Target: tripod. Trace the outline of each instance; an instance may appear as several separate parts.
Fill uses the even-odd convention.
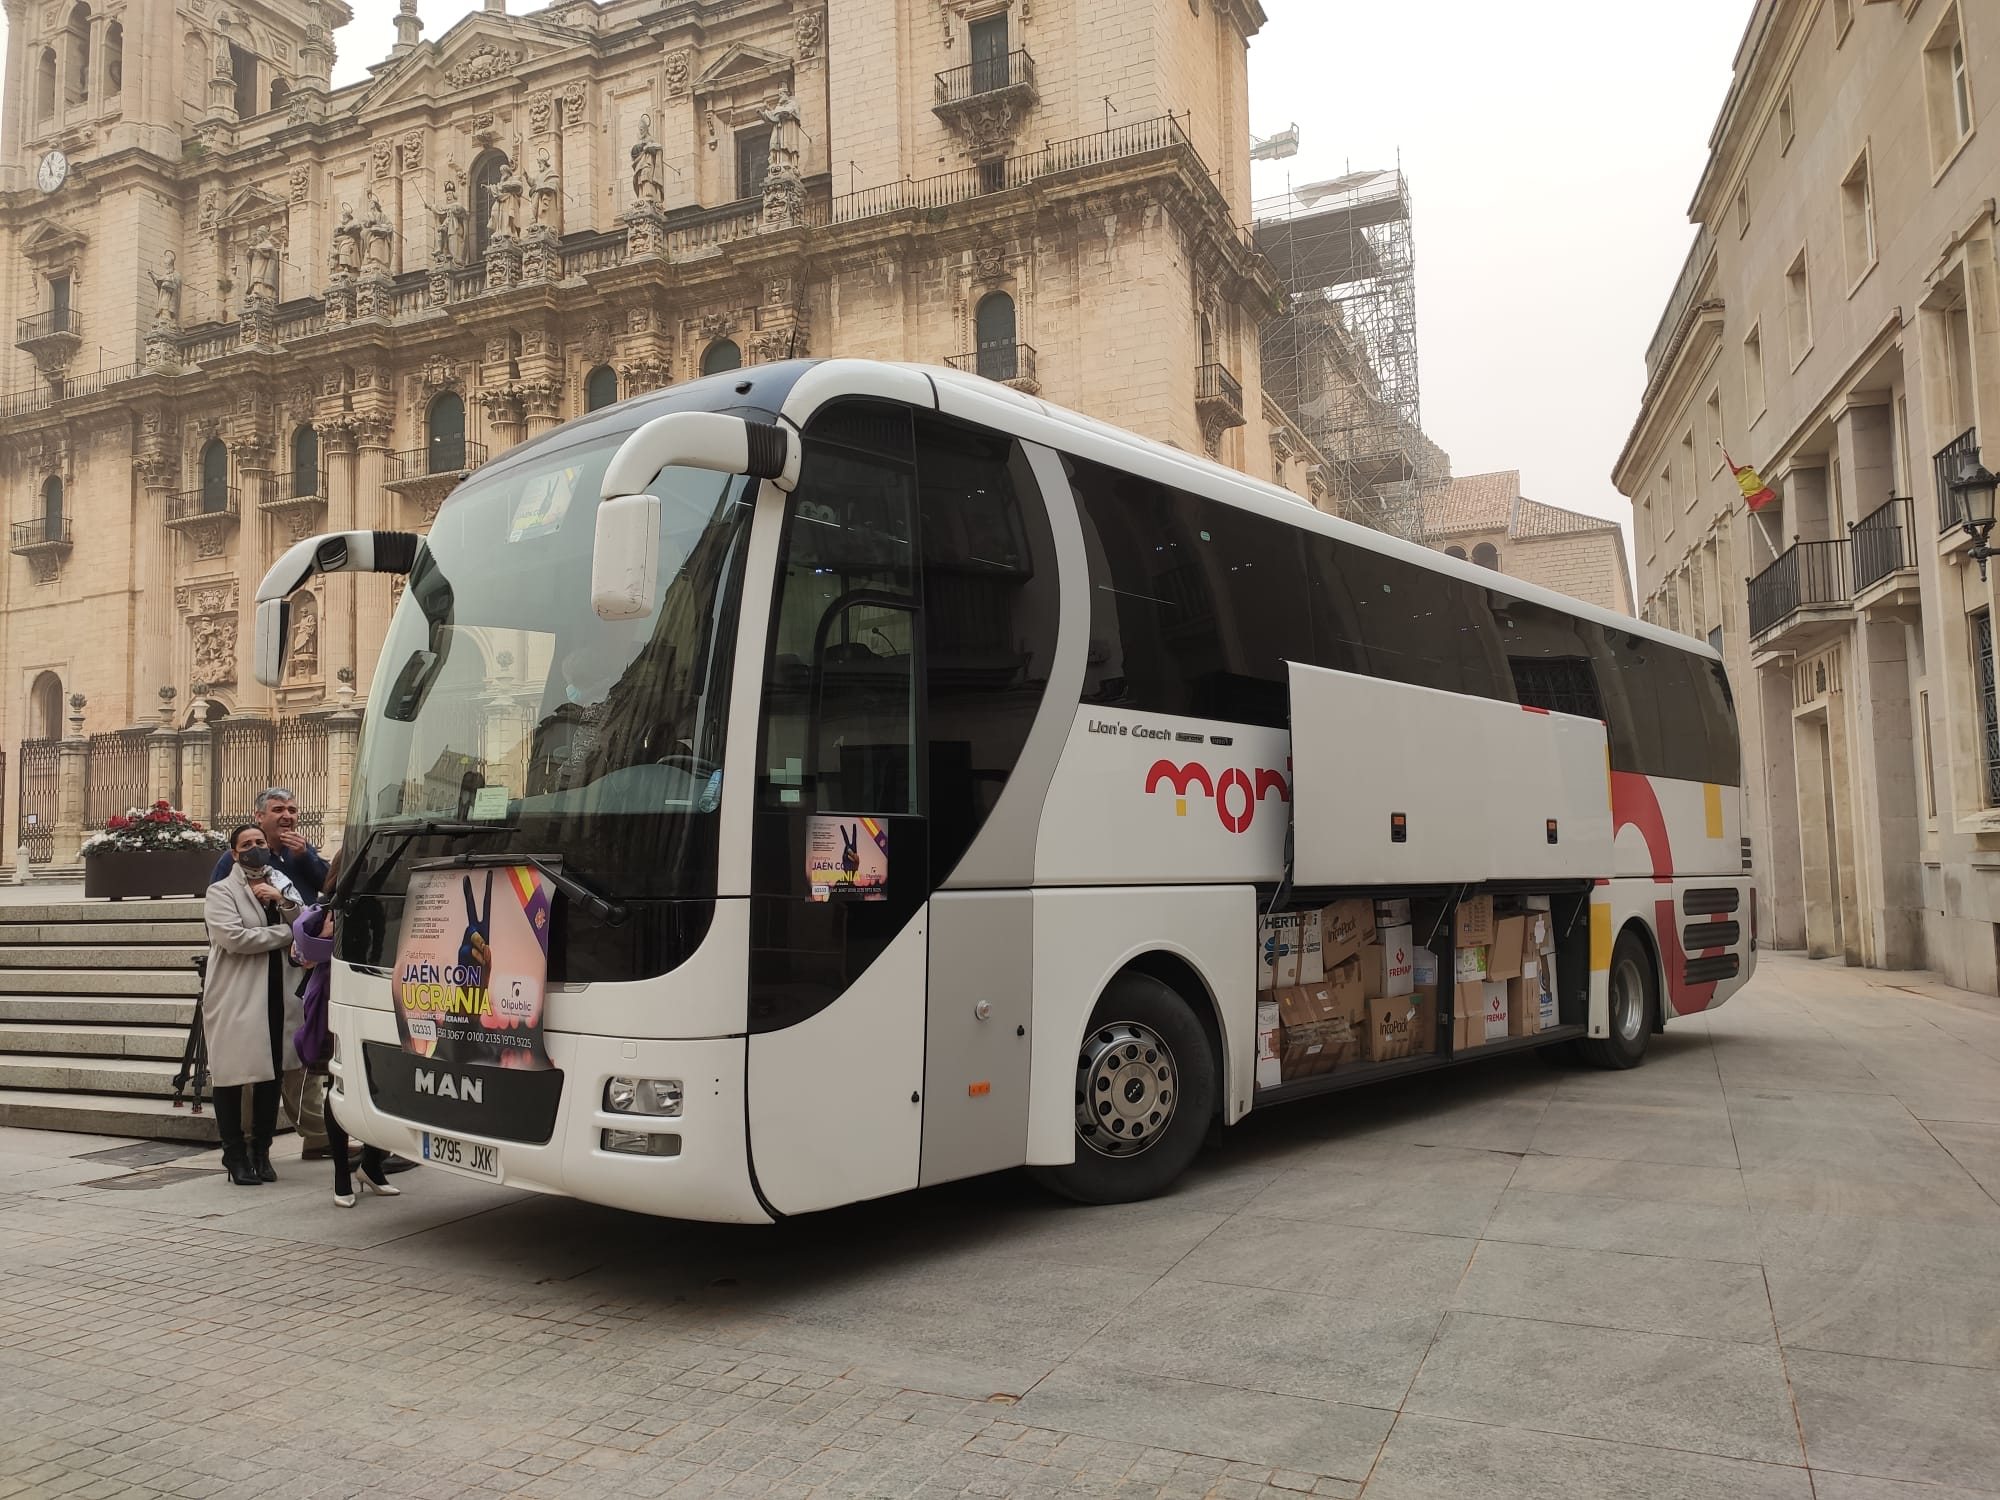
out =
[[[191,1113],[198,1116],[203,1113],[203,1095],[205,1091],[212,1097],[208,1053],[199,992],[180,1065],[173,1079],[172,1107],[179,1110],[183,1105],[183,1096],[191,1082],[193,1090]],[[205,989],[207,955],[201,955],[191,960],[201,981],[200,989]]]

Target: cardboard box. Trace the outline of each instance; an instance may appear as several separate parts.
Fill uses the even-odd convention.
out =
[[[1538,979],[1517,977],[1506,982],[1508,1001],[1508,1021],[1507,1034],[1511,1036],[1532,1036],[1540,1031],[1539,1006],[1540,983]]]
[[[1414,995],[1369,999],[1364,1055],[1370,1060],[1383,1061],[1431,1052],[1435,1044],[1435,999]]]
[[[1374,919],[1377,930],[1410,925],[1412,921],[1411,904],[1408,898],[1377,899],[1374,903]]]
[[[1327,1072],[1354,1053],[1358,1039],[1343,1019],[1283,1028],[1281,1035],[1281,1068],[1283,1080],[1289,1082]]]
[[[1319,1019],[1344,1019],[1351,1028],[1358,1030],[1365,1024],[1367,992],[1363,977],[1363,963],[1358,955],[1330,969],[1324,987],[1329,994],[1331,1003],[1327,1013]]]
[[[1488,949],[1484,946],[1462,947],[1455,950],[1455,961],[1454,976],[1457,983],[1483,981],[1488,975]]]
[[[1276,999],[1260,997],[1256,1005],[1258,1035],[1254,1086],[1260,1088],[1274,1087],[1282,1081],[1280,1005]]]
[[[1462,1051],[1482,1045],[1484,1041],[1484,983],[1476,980],[1457,984],[1454,988],[1454,1051]]]
[[[1302,986],[1293,986],[1276,992],[1281,1027],[1288,1030],[1313,1025],[1322,1018],[1317,1012],[1313,990]]]
[[[1477,896],[1458,905],[1455,918],[1455,942],[1462,947],[1473,947],[1491,943],[1494,938],[1494,912],[1492,896]]]
[[[1510,980],[1520,976],[1526,932],[1526,919],[1522,915],[1498,918],[1494,930],[1494,938],[1489,948],[1487,978],[1492,981]]]
[[[1524,953],[1548,953],[1554,950],[1554,937],[1551,916],[1545,912],[1529,912],[1526,918],[1526,934],[1524,940]]]
[[[1484,999],[1484,1039],[1488,1042],[1506,1038],[1510,1033],[1509,981],[1488,981],[1481,986]]]
[[[1413,987],[1413,942],[1410,928],[1386,929],[1379,934],[1381,941],[1364,946],[1359,955],[1361,980],[1369,997],[1409,995]]]
[[[1440,981],[1439,962],[1437,956],[1427,948],[1419,946],[1412,949],[1413,989],[1430,988],[1434,993]]]
[[[1559,1012],[1553,984],[1553,975],[1549,968],[1545,966],[1540,976],[1538,1009],[1539,1029],[1545,1031],[1553,1028],[1559,1024]]]
[[[1299,983],[1299,922],[1296,914],[1278,914],[1261,918],[1259,932],[1259,972],[1258,989],[1263,990],[1279,990]]]
[[[1299,930],[1299,963],[1298,984],[1321,984],[1325,978],[1322,943],[1322,912],[1315,910],[1298,914]]]
[[[1364,898],[1351,898],[1333,903],[1322,910],[1322,945],[1324,966],[1329,969],[1355,955],[1364,945],[1376,941],[1373,902]]]

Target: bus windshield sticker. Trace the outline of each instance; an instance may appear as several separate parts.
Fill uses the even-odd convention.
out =
[[[889,871],[888,830],[885,822],[868,816],[813,815],[809,822],[806,858],[808,884],[812,901],[855,900],[878,901],[887,899],[886,885]]]
[[[481,1065],[524,1070],[550,1069],[542,1028],[546,981],[550,893],[544,877],[532,866],[422,871],[411,876],[394,984],[399,1032],[405,1050],[447,1066]]]
[[[580,468],[570,467],[558,471],[529,486],[516,506],[509,534],[509,543],[515,543],[560,529],[575,493]]]
[[[483,821],[504,819],[507,815],[510,801],[509,790],[505,785],[488,785],[479,788],[474,795],[469,811],[469,820]]]

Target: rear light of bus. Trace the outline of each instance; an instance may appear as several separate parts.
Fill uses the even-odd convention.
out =
[[[682,1111],[683,1087],[681,1080],[650,1079],[615,1076],[607,1080],[604,1093],[604,1108],[612,1113],[658,1117],[679,1117]]]
[[[607,1153],[657,1157],[677,1157],[681,1152],[681,1136],[632,1130],[606,1129],[601,1132],[601,1149]]]

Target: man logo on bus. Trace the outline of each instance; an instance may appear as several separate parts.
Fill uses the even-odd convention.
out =
[[[1247,831],[1254,818],[1257,804],[1275,791],[1281,801],[1289,802],[1289,784],[1284,773],[1268,768],[1257,768],[1254,773],[1230,766],[1215,774],[1199,763],[1179,765],[1163,760],[1154,763],[1146,776],[1145,791],[1149,794],[1157,792],[1164,781],[1174,790],[1176,817],[1186,817],[1189,796],[1195,788],[1213,801],[1218,819],[1226,830],[1236,835]]]

